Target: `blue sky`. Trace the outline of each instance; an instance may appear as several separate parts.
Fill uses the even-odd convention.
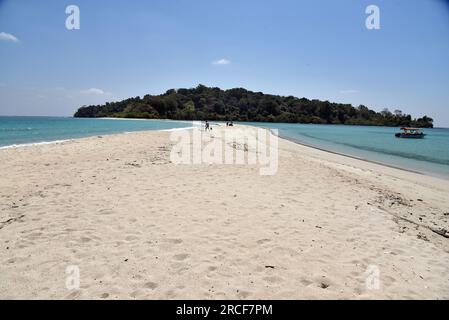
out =
[[[196,87],[199,83],[224,88],[243,87],[255,91],[365,105],[377,110],[384,108],[400,109],[415,116],[426,114],[435,118],[437,126],[449,126],[449,3],[443,0],[249,0],[176,0],[125,1],[87,0],[49,0],[43,1],[21,0],[0,0],[0,115],[71,115],[82,104],[94,104],[147,94],[160,94],[171,88]],[[78,5],[81,13],[81,29],[69,31],[65,27],[65,7],[72,4]],[[368,30],[365,26],[365,8],[372,3],[380,8],[381,30]]]

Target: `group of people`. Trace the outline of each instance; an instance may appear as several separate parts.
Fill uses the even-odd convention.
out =
[[[212,128],[209,122],[206,119],[205,124],[205,131],[212,131]],[[232,127],[234,126],[232,121],[228,122],[226,122],[226,126],[228,127]]]

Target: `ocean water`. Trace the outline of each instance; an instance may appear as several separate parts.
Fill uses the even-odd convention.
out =
[[[70,118],[56,117],[0,117],[0,147],[28,144],[49,142],[77,138],[100,135],[147,130],[166,130],[179,128],[192,127],[192,121],[141,120],[127,120]]]
[[[423,139],[396,139],[394,135],[400,128],[365,126],[321,125],[262,123],[247,123],[253,125],[273,129],[278,129],[280,136],[305,144],[331,151],[345,154],[368,160],[449,179],[449,129],[445,128],[425,129],[424,132],[428,135]]]
[[[441,128],[424,130],[427,135],[424,139],[398,139],[393,136],[400,128],[364,126],[321,125],[267,123],[249,123],[241,123],[272,129],[278,129],[281,136],[307,145],[364,159],[420,172],[449,179],[449,129]],[[195,125],[190,121],[148,120],[83,119],[77,118],[47,117],[0,117],[0,148],[18,145],[50,142],[91,136],[148,130],[166,130],[190,127]]]

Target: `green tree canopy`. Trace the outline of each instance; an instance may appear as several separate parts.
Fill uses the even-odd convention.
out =
[[[200,85],[194,88],[171,89],[160,95],[146,95],[142,98],[136,97],[114,102],[109,102],[103,105],[82,106],[75,112],[75,117],[113,117],[166,119],[183,120],[202,120],[272,122],[332,124],[399,126],[433,127],[433,119],[426,116],[416,119],[395,108],[393,113],[386,107],[380,112],[374,111],[363,105],[356,107],[350,105],[290,96],[286,97],[249,91],[242,88],[237,88],[226,90]]]

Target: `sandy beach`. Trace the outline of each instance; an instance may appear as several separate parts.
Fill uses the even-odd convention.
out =
[[[80,139],[60,143],[0,150],[0,299],[384,299],[449,299],[449,181],[330,153],[280,139],[278,172],[271,176],[261,176],[257,165],[176,165],[169,160],[173,144],[169,132],[138,132]],[[78,266],[80,274],[80,290],[67,289],[67,270],[68,266]],[[372,276],[378,278],[378,287],[369,285]]]

